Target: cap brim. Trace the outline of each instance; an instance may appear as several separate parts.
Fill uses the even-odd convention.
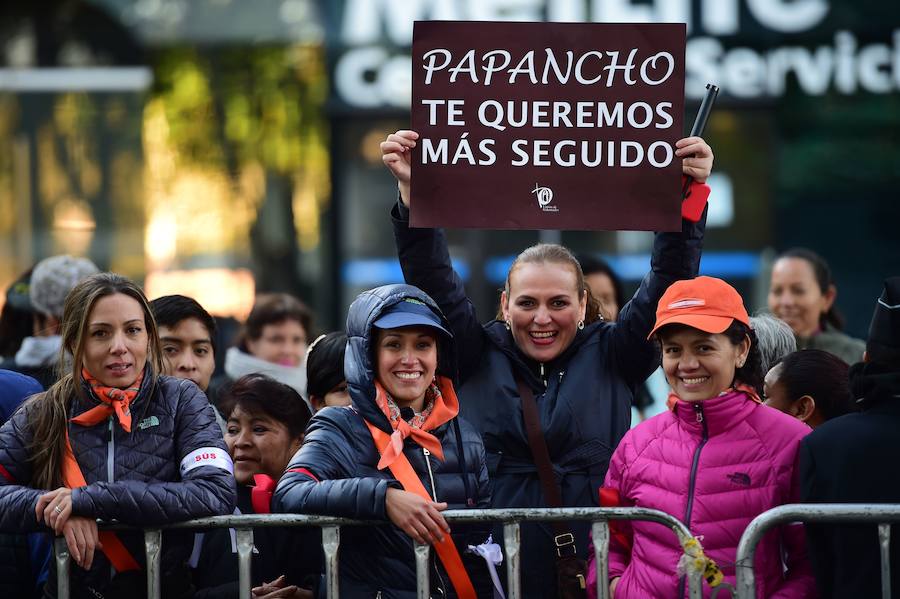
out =
[[[448,330],[438,323],[436,317],[433,321],[426,316],[407,312],[402,313],[392,313],[386,314],[380,317],[373,322],[373,326],[382,329],[391,329],[416,326],[423,326],[436,329],[452,338],[453,336]]]
[[[715,334],[722,333],[729,328],[735,319],[730,317],[690,314],[682,314],[680,315],[674,315],[656,324],[648,336],[648,340],[652,338],[660,328],[670,324],[681,324],[695,328],[708,333]]]

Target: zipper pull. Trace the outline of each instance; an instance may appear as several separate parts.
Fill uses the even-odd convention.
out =
[[[422,447],[423,455],[427,457],[431,455],[430,451],[426,448]]]
[[[543,380],[545,377],[545,367],[544,363],[541,363],[539,364],[540,368],[540,376]]]
[[[559,375],[559,381],[561,384],[564,375],[565,373],[565,371],[560,371],[558,377]]]
[[[696,414],[696,422],[701,423],[703,422],[704,418],[703,414],[702,407],[699,402],[695,402],[694,407]]]

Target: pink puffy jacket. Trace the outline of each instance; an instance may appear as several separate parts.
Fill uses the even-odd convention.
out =
[[[709,400],[693,403],[678,401],[674,410],[655,416],[628,432],[613,454],[604,485],[618,491],[623,504],[656,509],[671,514],[685,523],[694,535],[699,537],[707,555],[719,565],[728,583],[735,585],[735,560],[739,538],[752,519],[768,509],[798,500],[797,458],[800,440],[811,431],[807,425],[778,411],[755,402],[737,390]],[[630,552],[614,537],[610,544],[609,578],[620,577],[614,599],[677,598],[688,596],[675,569],[682,552],[673,533],[657,523],[633,521],[633,547]],[[758,598],[806,598],[816,596],[814,580],[807,561],[803,525],[791,525],[769,532],[758,545],[755,564]],[[591,562],[588,579],[591,598],[595,597],[596,576]],[[713,592],[704,582],[704,598]],[[727,590],[718,594],[719,599],[728,598]]]

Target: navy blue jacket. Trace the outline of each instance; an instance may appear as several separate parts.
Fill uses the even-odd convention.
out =
[[[143,527],[232,512],[235,499],[235,484],[226,447],[209,403],[200,389],[191,381],[164,376],[154,379],[148,372],[135,399],[131,404],[132,430],[129,434],[110,418],[93,426],[69,425],[69,438],[74,454],[88,485],[72,491],[73,514]],[[34,509],[38,498],[44,491],[28,487],[32,474],[28,457],[32,439],[27,403],[0,430],[0,464],[6,473],[0,477],[0,530],[20,532],[44,530],[36,520]],[[163,593],[176,598],[189,584],[185,562],[190,552],[191,534],[178,532],[164,535],[162,568],[164,580],[179,581],[180,589]],[[86,572],[73,563],[71,573],[74,596],[100,597],[109,583],[110,564],[101,551],[96,551],[91,571]],[[119,536],[133,557],[143,566],[145,558],[142,532],[123,532]],[[74,417],[97,404],[89,387],[84,385],[86,401],[73,396],[67,407],[69,418]],[[55,595],[55,581],[52,573],[46,591]]]
[[[392,285],[362,293],[350,307],[347,324],[348,342],[345,358],[345,372],[353,404],[343,408],[330,407],[318,412],[309,424],[303,446],[293,458],[273,497],[275,511],[328,515],[373,520],[386,520],[385,498],[388,487],[402,488],[389,469],[377,470],[379,455],[365,421],[371,422],[386,432],[392,432],[390,423],[375,403],[375,376],[372,358],[376,346],[371,324],[388,308],[408,296],[424,302],[447,324],[434,302],[418,289],[404,285]],[[341,597],[374,597],[380,591],[383,598],[415,597],[415,566],[412,539],[391,524],[375,527],[344,527],[341,532],[340,559]],[[474,427],[458,418],[432,431],[441,442],[445,458],[443,463],[433,456],[425,456],[421,447],[407,438],[404,452],[426,489],[451,509],[489,506],[490,490],[482,442]],[[482,544],[488,536],[488,527],[468,527],[456,525],[452,527],[454,538],[474,583],[491,596],[482,560],[465,553],[466,546]],[[453,352],[449,340],[441,338],[438,352],[438,373],[453,378]],[[432,574],[432,584],[453,592],[446,573],[440,568]],[[425,461],[430,465],[434,480],[433,488]]]
[[[447,317],[459,351],[461,414],[475,426],[483,436],[493,488],[492,507],[546,507],[524,426],[516,378],[521,379],[534,392],[545,437],[566,506],[595,506],[611,454],[630,426],[633,391],[660,363],[654,342],[646,340],[654,322],[658,300],[671,283],[698,275],[706,214],[698,224],[684,221],[682,233],[656,233],[651,260],[651,267],[631,301],[622,308],[616,323],[597,321],[578,331],[570,346],[553,362],[539,366],[522,354],[503,322],[494,320],[482,326],[457,274],[452,267],[443,230],[409,227],[407,211],[396,205],[393,214],[396,245],[405,280],[430,294]],[[522,571],[528,574],[523,590],[526,597],[555,597],[553,532],[544,524],[522,526]],[[572,524],[579,554],[585,556],[588,545],[588,524]],[[502,527],[497,527],[494,539],[500,538]]]
[[[859,363],[850,368],[850,379],[857,397],[864,397],[861,412],[849,414],[830,420],[815,429],[801,442],[799,454],[800,470],[800,500],[805,503],[900,503],[900,477],[896,476],[900,454],[897,433],[900,428],[900,373],[871,363]],[[875,524],[843,525],[820,523],[806,525],[808,552],[821,599],[838,599],[850,597],[881,597],[880,545]],[[890,563],[892,596],[896,596],[900,587],[900,556],[894,535],[891,542]],[[891,527],[895,536],[900,528],[896,524]]]
[[[0,596],[25,598],[33,596],[38,592],[37,577],[48,557],[49,543],[45,541],[46,535],[0,534]],[[0,370],[0,426],[8,419],[28,396],[44,391],[41,384],[32,377],[9,370]]]

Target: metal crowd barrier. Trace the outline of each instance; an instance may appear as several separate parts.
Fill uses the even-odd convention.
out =
[[[692,537],[690,531],[677,519],[661,511],[642,508],[519,508],[503,509],[448,510],[442,513],[448,522],[504,522],[504,558],[507,570],[507,599],[520,599],[522,595],[520,559],[520,523],[543,521],[592,521],[595,564],[597,571],[597,595],[599,599],[609,599],[608,570],[609,520],[640,520],[656,522],[671,528],[681,545]],[[341,526],[382,525],[386,523],[308,515],[267,514],[255,515],[219,516],[182,522],[144,531],[147,563],[147,599],[161,599],[161,569],[162,529],[190,529],[235,528],[239,566],[239,595],[241,599],[251,599],[251,557],[254,527],[317,526],[322,528],[322,542],[325,561],[325,579],[327,598],[339,598],[338,554]],[[64,538],[57,538],[55,544],[55,557],[57,568],[58,599],[70,599],[69,571],[70,557]],[[429,562],[430,545],[415,544],[418,599],[430,598]],[[689,599],[702,599],[702,581],[699,572],[688,577]],[[115,530],[126,528],[116,525]]]
[[[753,568],[755,553],[758,543],[769,530],[780,525],[800,522],[809,523],[878,524],[881,563],[882,599],[891,599],[890,560],[890,523],[900,523],[900,504],[788,504],[767,511],[757,517],[748,525],[739,542],[736,561],[737,599],[756,599],[755,575]]]

